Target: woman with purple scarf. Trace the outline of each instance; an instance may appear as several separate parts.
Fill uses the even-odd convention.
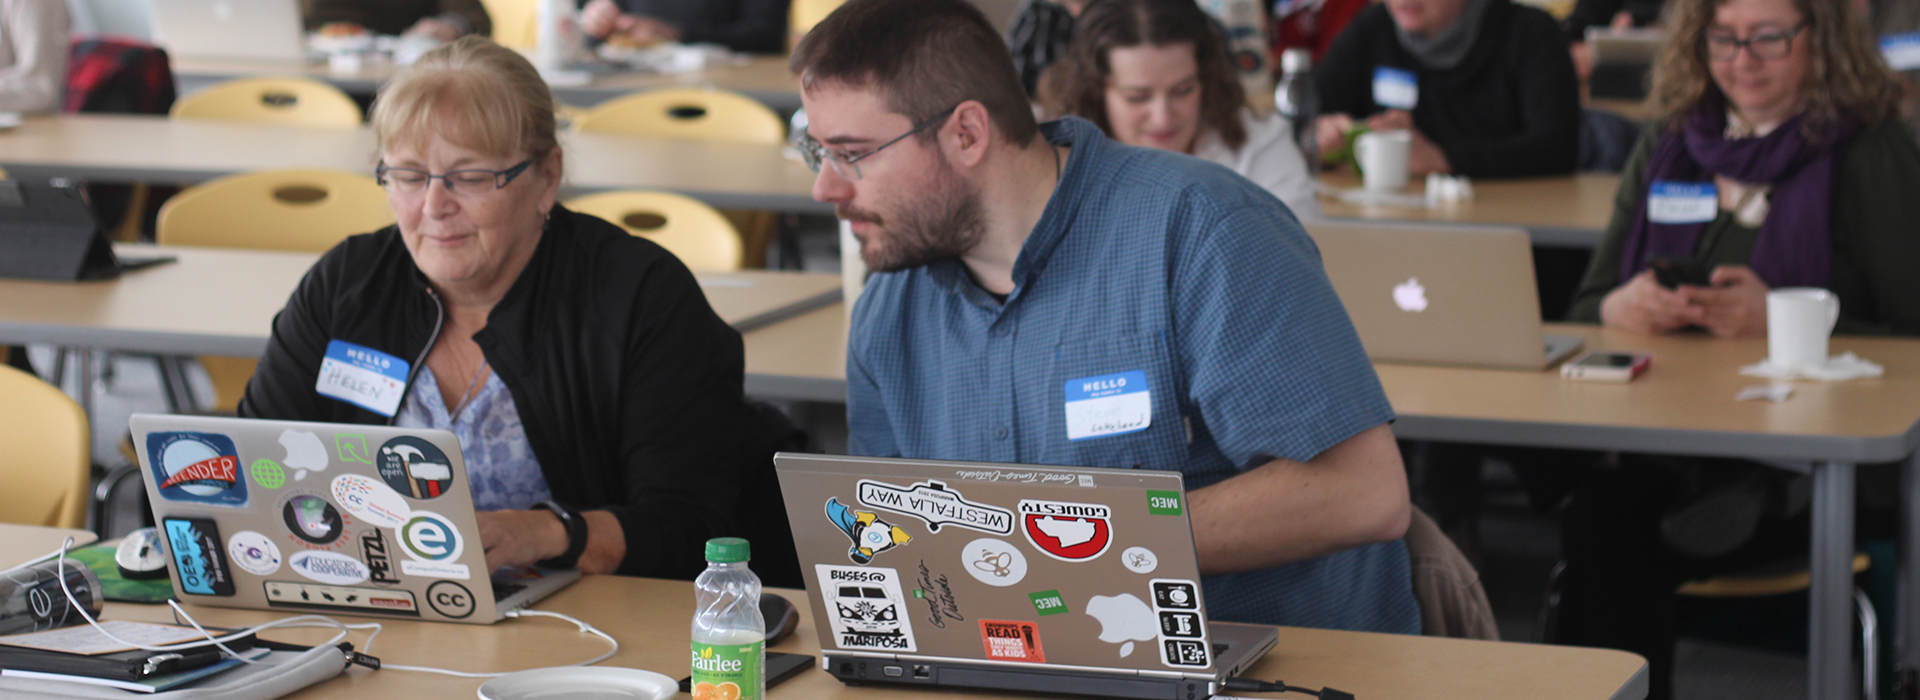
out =
[[[1841,299],[1843,333],[1920,333],[1920,147],[1898,121],[1901,88],[1851,3],[1822,0],[1669,0],[1664,19],[1669,38],[1656,67],[1651,102],[1662,118],[1639,143],[1625,170],[1612,221],[1575,298],[1570,318],[1643,333],[1706,332],[1723,338],[1766,335],[1766,294],[1773,287],[1808,286],[1831,289]],[[1791,474],[1740,461],[1621,455],[1621,468],[1590,480],[1574,495],[1563,521],[1564,573],[1556,642],[1627,649],[1650,659],[1653,700],[1671,697],[1678,584],[1747,569],[1806,552],[1809,529],[1804,499],[1792,500]],[[1706,285],[1663,288],[1648,266],[1660,259],[1696,263],[1711,271]],[[1872,507],[1897,491],[1868,485],[1880,474],[1863,467],[1860,532],[1869,535],[1881,526]]]

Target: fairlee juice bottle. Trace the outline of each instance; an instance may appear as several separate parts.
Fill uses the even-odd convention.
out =
[[[696,578],[696,609],[691,628],[692,700],[762,700],[765,691],[764,662],[765,623],[758,604],[762,586],[756,575],[748,569],[749,545],[745,539],[728,537],[708,540],[705,554],[710,566]]]

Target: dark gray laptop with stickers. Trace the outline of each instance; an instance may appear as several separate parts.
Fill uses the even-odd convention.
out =
[[[131,419],[133,441],[177,596],[185,603],[306,613],[322,612],[489,624],[579,579],[578,571],[528,568],[488,572],[459,442],[451,433],[439,430],[195,416],[136,414]]]
[[[1277,628],[1208,621],[1206,615],[1181,475],[1175,472],[868,458],[781,453],[775,459],[827,671],[848,684],[881,683],[1141,698],[1200,699],[1223,690],[1222,682],[1245,671],[1277,643]]]

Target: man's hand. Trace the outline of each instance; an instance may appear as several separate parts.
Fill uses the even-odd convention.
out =
[[[1330,156],[1346,148],[1345,134],[1353,128],[1354,122],[1350,116],[1336,113],[1319,116],[1315,123],[1316,139],[1319,145],[1319,152],[1325,156]]]
[[[521,511],[484,511],[476,513],[481,541],[485,549],[488,571],[496,570],[504,566],[524,566],[565,554],[568,544],[567,532],[556,514],[544,509]]]
[[[1748,267],[1725,265],[1714,268],[1710,278],[1711,287],[1683,287],[1679,290],[1690,302],[1702,309],[1702,318],[1698,323],[1718,337],[1728,338],[1765,336],[1768,326],[1766,309],[1769,286]]]
[[[616,22],[622,15],[618,6],[611,0],[593,0],[580,12],[579,25],[583,32],[597,39],[605,39],[616,30]]]
[[[1636,275],[1625,284],[1616,288],[1604,298],[1601,311],[1603,325],[1644,334],[1663,334],[1691,325],[1704,324],[1704,309],[1691,301],[1686,293],[1678,290],[1669,290],[1659,284],[1651,270],[1646,270]],[[1682,287],[1682,290],[1698,288]]]
[[[1396,539],[1404,535],[1412,512],[1405,470],[1390,427],[1384,424],[1358,433],[1304,463],[1278,459],[1207,487],[1189,492],[1192,526],[1202,574],[1212,574],[1248,571],[1316,558],[1363,545]]]
[[[1368,127],[1375,132],[1401,130],[1408,131],[1411,135],[1408,163],[1408,172],[1414,176],[1423,176],[1429,173],[1451,173],[1450,163],[1444,153],[1438,146],[1415,127],[1410,113],[1402,110],[1388,110],[1369,118]]]
[[[644,47],[677,41],[679,37],[678,27],[650,17],[631,15],[622,15],[616,19],[614,32],[616,36],[624,37],[635,45]]]

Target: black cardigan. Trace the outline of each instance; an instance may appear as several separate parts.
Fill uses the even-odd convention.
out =
[[[531,447],[555,499],[579,509],[611,511],[622,523],[627,550],[619,574],[691,578],[704,568],[703,545],[711,536],[755,536],[755,565],[791,556],[790,542],[769,542],[765,531],[787,531],[783,507],[772,513],[763,489],[772,482],[770,453],[792,431],[782,418],[757,411],[743,399],[743,340],[710,307],[692,274],[671,253],[599,219],[556,207],[534,255],[474,339],[513,397]],[[307,274],[274,322],[271,341],[238,409],[243,417],[386,425],[389,418],[315,392],[316,377],[329,339],[338,339],[404,358],[417,376],[441,322],[442,306],[414,264],[395,226],[350,238],[325,254]]]
[[[1451,70],[1429,70],[1401,46],[1385,4],[1374,4],[1355,18],[1335,41],[1314,73],[1324,114],[1345,113],[1359,120],[1384,110],[1372,100],[1373,73],[1381,65],[1411,71],[1418,76],[1419,99],[1412,113],[1415,126],[1443,150],[1456,175],[1498,178],[1572,173],[1578,156],[1580,113],[1578,86],[1568,49],[1555,20],[1543,11],[1504,0],[1489,0],[1475,44],[1461,63]]]

